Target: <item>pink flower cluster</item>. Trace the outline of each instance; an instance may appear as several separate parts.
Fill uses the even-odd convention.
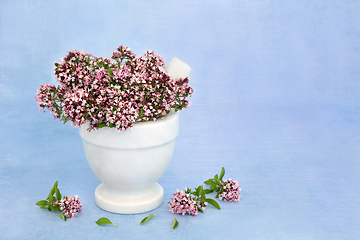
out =
[[[181,191],[177,190],[177,192],[173,194],[174,198],[170,198],[172,199],[168,202],[169,210],[170,212],[174,214],[180,214],[184,215],[187,213],[193,216],[197,215],[199,211],[198,209],[199,207],[195,199],[192,199],[189,192],[187,188],[184,188],[185,192],[181,190]],[[202,210],[204,210],[206,205],[206,203],[201,203]]]
[[[229,179],[225,181],[220,181],[221,186],[220,190],[221,194],[219,194],[219,199],[221,200],[228,201],[233,202],[231,201],[238,202],[240,201],[240,192],[241,190],[237,180],[235,181],[231,179]]]
[[[89,121],[89,130],[105,127],[112,127],[122,131],[132,127],[132,123],[155,120],[168,114],[172,109],[177,111],[187,107],[190,103],[188,99],[194,91],[188,84],[189,78],[174,79],[165,72],[163,59],[152,51],[147,51],[141,56],[137,56],[127,47],[120,45],[110,58],[95,57],[85,52],[76,50],[68,52],[67,56],[59,63],[55,63],[54,71],[57,81],[61,84],[57,87],[49,84],[41,85],[35,98],[41,110],[45,108],[52,112],[54,117],[66,122],[70,120],[74,126],[78,127]]]
[[[60,200],[56,200],[53,204],[53,205],[58,204],[60,209],[66,218],[72,218],[78,214],[82,209],[82,204],[79,200],[79,198],[76,194],[75,197],[70,196],[66,197],[65,197],[59,201]]]
[[[58,118],[59,115],[57,110],[55,100],[52,94],[56,89],[55,85],[53,84],[44,84],[40,86],[40,87],[37,91],[37,95],[35,98],[35,99],[38,103],[40,110],[41,110],[47,107],[50,112],[54,112],[53,117],[54,115],[54,119]]]

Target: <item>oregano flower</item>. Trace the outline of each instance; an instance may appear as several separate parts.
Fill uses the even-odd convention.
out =
[[[64,198],[60,200],[56,200],[53,204],[54,206],[58,205],[60,210],[66,218],[71,218],[71,219],[79,213],[82,209],[82,204],[79,200],[79,198],[76,194],[75,197],[70,196],[64,197]]]
[[[135,122],[154,121],[166,115],[172,110],[178,111],[190,105],[189,98],[194,90],[188,85],[189,77],[174,79],[165,71],[165,64],[163,59],[152,51],[147,51],[141,56],[137,56],[127,47],[120,45],[110,58],[96,57],[83,51],[75,50],[68,52],[67,56],[54,66],[54,73],[60,85],[48,84],[41,85],[35,98],[41,111],[46,108],[53,114],[55,119],[59,119],[65,123],[69,120],[75,127],[79,127],[83,124],[89,122],[89,130],[105,127],[115,128],[122,131],[132,127]]]

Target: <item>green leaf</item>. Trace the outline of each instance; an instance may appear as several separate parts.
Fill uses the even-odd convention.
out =
[[[40,209],[48,209],[48,207],[46,206],[41,206]]]
[[[201,207],[198,207],[198,211],[202,213],[203,213],[203,209],[202,211]]]
[[[215,190],[216,192],[217,188],[215,184],[213,185],[211,185],[210,188],[211,190]]]
[[[203,182],[207,185],[212,185],[210,184],[214,183],[213,179],[210,179]]]
[[[217,173],[214,177],[215,182],[217,179],[218,181],[218,175]]]
[[[142,220],[140,223],[141,224],[143,224],[147,222],[154,217],[158,217],[159,215],[150,214],[150,215],[146,217],[143,219]]]
[[[213,190],[209,189],[204,189],[205,194],[208,194],[213,192]]]
[[[222,179],[225,174],[225,170],[223,166],[220,174],[219,179],[222,180]]]
[[[207,197],[206,202],[207,202],[216,208],[220,210],[220,206],[214,199],[208,198]]]
[[[51,203],[55,201],[56,200],[54,196],[50,195],[48,198],[49,202]]]
[[[58,188],[54,189],[56,190],[56,198],[57,200],[61,200],[62,197],[60,192]]]
[[[56,181],[53,185],[51,189],[47,199],[49,199],[51,195],[52,197],[55,192],[55,187],[56,189],[58,185],[58,181]]]
[[[65,221],[67,221],[67,218],[62,214],[64,213],[59,213],[61,214],[56,215],[60,217]]]
[[[117,226],[111,222],[108,218],[102,217],[103,218],[99,218],[96,222],[96,224],[101,225],[111,224],[115,226],[116,228]]]
[[[203,202],[206,201],[205,191],[202,189],[201,192],[201,199]],[[202,187],[202,186],[201,185],[201,187]]]
[[[38,206],[44,206],[49,205],[49,202],[46,200],[43,200],[39,201],[35,204]]]
[[[200,193],[202,189],[202,185],[200,189],[200,185],[198,188],[195,188],[196,192],[196,196],[200,196]]]
[[[175,217],[173,221],[173,226],[171,232],[178,227],[178,223],[179,224],[177,220],[176,219]]]

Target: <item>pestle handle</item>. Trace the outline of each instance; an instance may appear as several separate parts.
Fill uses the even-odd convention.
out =
[[[191,68],[185,63],[179,59],[175,57],[170,61],[170,62],[165,68],[166,72],[172,77],[175,79],[184,78],[182,77],[187,77],[191,71]]]

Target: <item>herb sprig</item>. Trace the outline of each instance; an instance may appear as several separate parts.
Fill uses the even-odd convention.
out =
[[[65,195],[63,198],[58,187],[58,181],[56,181],[53,185],[46,199],[45,200],[41,200],[36,203],[37,206],[40,206],[40,209],[46,209],[49,211],[60,211],[61,213],[57,215],[65,221],[69,218],[73,218],[78,212],[82,210],[82,204],[79,200],[78,196],[77,195],[74,197],[70,196],[66,197]]]

